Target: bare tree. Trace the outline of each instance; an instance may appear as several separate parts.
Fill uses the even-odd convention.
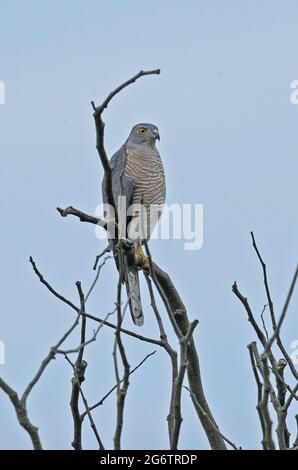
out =
[[[276,447],[272,434],[272,427],[273,423],[270,411],[270,400],[276,417],[277,423],[276,431],[279,450],[283,450],[297,447],[297,437],[291,448],[290,437],[290,433],[287,426],[287,420],[291,403],[293,399],[297,400],[298,382],[298,373],[293,362],[284,345],[280,335],[280,331],[292,296],[297,279],[298,271],[297,265],[282,312],[278,321],[277,320],[274,306],[270,290],[266,265],[257,246],[254,235],[251,231],[252,244],[262,268],[263,278],[267,302],[264,308],[261,316],[262,324],[262,329],[259,325],[253,312],[248,300],[239,290],[236,281],[232,287],[232,291],[241,302],[257,337],[258,343],[254,341],[248,345],[250,360],[258,391],[257,400],[257,409],[263,436],[262,443],[263,449],[268,450],[274,450]],[[271,325],[273,333],[270,339],[263,316],[267,304],[269,308]],[[275,341],[282,356],[277,360],[272,348]],[[287,382],[285,378],[285,369],[288,365],[291,373]],[[294,381],[294,385],[290,387],[291,375]]]
[[[82,440],[84,419],[88,420],[100,451],[111,445],[105,442],[105,428],[99,429],[93,417],[93,410],[102,405],[109,396],[116,391],[117,405],[114,439],[114,448],[118,450],[122,449],[122,437],[125,414],[126,397],[129,392],[129,378],[154,354],[155,350],[142,359],[139,363],[131,367],[125,345],[127,336],[163,349],[168,356],[171,369],[171,389],[167,422],[170,449],[174,450],[178,448],[183,415],[181,407],[181,396],[184,388],[188,391],[200,423],[213,450],[222,450],[229,448],[236,450],[241,448],[224,435],[217,424],[206,398],[201,377],[199,359],[193,335],[199,320],[189,321],[186,308],[169,275],[154,262],[147,243],[144,244],[149,261],[149,269],[144,272],[153,312],[159,332],[159,338],[146,337],[123,327],[123,319],[129,302],[123,302],[122,285],[124,270],[124,258],[127,251],[127,244],[117,236],[118,215],[112,189],[112,171],[105,148],[104,135],[105,126],[102,116],[112,99],[125,88],[144,76],[160,74],[158,70],[141,71],[111,92],[101,105],[97,106],[92,102],[96,134],[96,146],[105,175],[105,188],[109,203],[114,207],[115,215],[114,225],[116,237],[96,258],[94,266],[95,275],[94,280],[88,291],[84,292],[81,282],[76,282],[78,306],[58,291],[45,278],[31,257],[30,260],[34,273],[51,294],[70,308],[74,313],[74,320],[70,327],[50,350],[21,396],[0,377],[0,388],[10,398],[20,424],[28,433],[34,449],[43,449],[37,427],[29,419],[27,401],[32,391],[53,359],[59,355],[64,357],[73,374],[70,404],[73,421],[73,434],[72,447],[77,450],[83,449]],[[298,382],[298,373],[281,340],[280,332],[294,288],[297,276],[296,272],[280,319],[277,321],[268,284],[266,266],[261,257],[252,234],[254,248],[262,265],[265,288],[270,313],[273,332],[270,338],[262,315],[262,328],[258,324],[247,300],[240,292],[235,282],[232,289],[244,307],[255,332],[259,344],[252,342],[248,347],[258,393],[257,409],[263,435],[262,445],[264,449],[275,449],[269,403],[270,399],[277,418],[277,441],[280,449],[297,448],[298,436],[291,446],[289,432],[287,426],[287,417],[293,400],[297,400]],[[94,404],[89,403],[84,390],[84,384],[87,379],[87,363],[84,357],[86,347],[100,337],[108,329],[114,329],[115,337],[113,351],[113,358],[115,373],[115,385],[109,390]],[[117,257],[119,267],[118,278],[115,282],[115,309],[101,318],[87,311],[86,304],[96,285],[102,269],[112,253]],[[56,208],[62,217],[75,216],[82,222],[100,226],[107,230],[107,221],[87,214],[73,207]],[[80,326],[80,343],[68,349],[63,349],[63,343]],[[163,319],[165,313],[168,317],[171,327],[177,339],[177,350],[170,343]],[[285,377],[286,366],[290,369],[295,383],[291,387]],[[92,337],[87,337],[86,328],[87,322],[92,322],[95,326]],[[282,356],[278,361],[273,354],[273,346],[276,342]],[[161,300],[164,311],[160,313],[156,297],[157,293]],[[139,259],[136,253],[133,257],[133,261],[138,267]],[[111,321],[111,317],[116,317],[115,321]],[[188,385],[184,385],[187,376]]]

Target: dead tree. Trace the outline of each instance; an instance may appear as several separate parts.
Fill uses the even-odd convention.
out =
[[[251,364],[257,388],[257,408],[262,434],[262,445],[264,450],[274,450],[276,446],[272,433],[272,421],[270,408],[273,408],[277,423],[276,433],[279,450],[298,449],[297,438],[291,444],[287,421],[293,399],[298,400],[298,373],[293,362],[284,345],[280,333],[297,280],[298,270],[297,265],[279,320],[277,320],[275,309],[270,290],[266,265],[257,246],[253,232],[251,232],[252,244],[258,259],[261,265],[267,303],[265,304],[261,315],[262,328],[259,324],[247,299],[240,291],[235,281],[232,287],[232,291],[242,304],[246,312],[248,319],[252,326],[258,341],[253,341],[248,346]],[[272,333],[270,338],[264,318],[266,306],[269,310]],[[273,350],[275,342],[281,355],[278,360]],[[285,370],[288,366],[290,372],[289,379],[285,379]],[[298,437],[298,417],[296,413],[297,431]],[[289,385],[294,379],[294,385]]]
[[[150,264],[149,272],[145,274],[153,311],[159,328],[160,339],[153,341],[166,350],[170,358],[172,370],[172,386],[168,418],[168,426],[170,449],[177,449],[182,418],[181,409],[181,395],[184,377],[187,372],[191,397],[196,411],[203,427],[212,449],[226,449],[225,439],[219,430],[206,399],[202,385],[198,355],[192,336],[193,332],[199,321],[189,322],[186,309],[176,289],[169,276],[152,261],[147,243],[146,249]],[[115,330],[114,362],[117,382],[117,424],[114,439],[114,445],[117,450],[121,448],[120,440],[123,423],[123,416],[126,396],[129,384],[129,376],[130,368],[122,338],[124,330],[122,328],[123,312],[121,311],[122,299],[123,255],[125,251],[125,245],[116,237],[112,251],[116,251],[120,266],[117,289],[117,323]],[[114,200],[112,188],[112,172],[104,143],[104,133],[105,125],[101,116],[112,99],[122,90],[140,78],[149,75],[159,75],[160,69],[148,71],[141,71],[130,79],[111,92],[101,105],[97,106],[92,102],[93,107],[96,133],[96,146],[105,174],[105,188],[109,204],[114,207],[115,219],[115,229],[113,233],[117,234],[117,208]],[[179,352],[175,351],[169,343],[162,320],[162,316],[158,310],[153,285],[159,294],[178,340],[180,345]],[[63,217],[70,215],[77,216],[83,222],[87,222],[107,228],[106,221],[87,215],[71,206],[65,209],[56,208]],[[117,357],[117,348],[119,351],[124,371],[121,387]],[[152,339],[142,337],[142,340],[152,342]],[[135,260],[137,265],[138,260],[136,255]]]
[[[240,448],[224,435],[217,424],[208,404],[204,391],[201,376],[199,359],[193,335],[194,331],[198,324],[198,320],[189,321],[186,308],[169,275],[153,261],[147,243],[144,243],[149,261],[149,270],[144,272],[153,311],[159,331],[159,338],[146,337],[123,327],[123,320],[127,306],[122,297],[123,259],[128,246],[117,236],[117,210],[112,191],[110,162],[105,149],[103,113],[113,98],[125,88],[146,75],[157,75],[161,72],[157,70],[141,71],[110,93],[101,105],[97,106],[92,102],[96,134],[96,146],[105,175],[106,187],[109,203],[115,208],[115,217],[114,224],[116,239],[98,255],[94,266],[95,278],[89,290],[85,293],[80,282],[76,283],[78,298],[78,306],[72,302],[54,288],[45,278],[31,257],[30,260],[33,270],[42,284],[60,301],[69,307],[74,313],[74,321],[67,331],[51,349],[21,396],[16,393],[4,380],[0,378],[0,388],[10,399],[14,407],[20,425],[27,431],[34,449],[43,449],[37,427],[28,418],[27,401],[32,391],[53,359],[59,355],[65,358],[73,373],[70,403],[73,420],[73,434],[72,447],[77,450],[82,449],[82,435],[84,420],[88,419],[96,440],[99,450],[103,450],[108,444],[104,442],[104,429],[99,430],[92,416],[93,410],[102,405],[111,394],[116,392],[117,402],[117,414],[114,437],[114,449],[121,450],[121,440],[123,429],[126,398],[129,391],[129,379],[155,352],[150,353],[138,364],[131,368],[125,347],[125,339],[127,335],[138,341],[146,342],[164,350],[169,357],[171,368],[171,393],[169,399],[168,426],[169,448],[173,450],[178,448],[182,420],[181,397],[183,387],[188,390],[196,413],[212,449],[219,450],[231,448],[236,450]],[[294,287],[297,276],[297,270],[292,284],[284,310],[279,321],[277,322],[269,290],[265,265],[253,239],[255,249],[262,264],[267,297],[270,310],[273,332],[272,338],[267,337],[257,323],[247,300],[239,291],[236,282],[233,286],[233,292],[243,304],[263,349],[260,354],[257,344],[253,342],[249,346],[250,357],[258,391],[258,409],[263,435],[263,449],[275,449],[269,406],[270,398],[278,419],[277,434],[280,449],[290,448],[290,438],[286,422],[287,413],[293,400],[297,400],[298,382],[298,374],[285,349],[280,337],[280,330]],[[92,342],[96,341],[106,328],[113,329],[115,334],[113,357],[115,373],[115,385],[109,390],[94,404],[89,403],[84,391],[84,383],[87,378],[87,363],[84,358],[85,349]],[[101,271],[111,252],[116,253],[119,265],[118,279],[115,283],[116,300],[114,311],[107,313],[103,319],[87,311],[86,304],[95,287]],[[82,222],[100,226],[107,230],[107,221],[87,214],[73,207],[56,208],[62,217],[75,216]],[[180,348],[176,351],[169,341],[163,320],[164,314],[168,316]],[[63,342],[80,326],[80,343],[69,350],[63,349]],[[284,370],[287,365],[290,369],[296,381],[292,389],[285,379]],[[272,352],[272,345],[276,342],[283,356],[278,362]],[[95,326],[92,337],[86,338],[86,322],[92,322]],[[156,292],[161,299],[164,309],[162,313],[157,309]],[[138,256],[134,255],[134,262],[138,265]],[[111,321],[111,316],[116,316],[116,322]],[[188,386],[183,386],[187,375]],[[293,447],[298,447],[297,437]],[[272,384],[272,374],[275,379],[275,385]]]

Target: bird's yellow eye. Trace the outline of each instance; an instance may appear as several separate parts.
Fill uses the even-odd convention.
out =
[[[145,135],[147,131],[147,129],[145,128],[140,128],[138,131],[140,135]]]

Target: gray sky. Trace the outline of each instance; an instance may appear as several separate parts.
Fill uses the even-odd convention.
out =
[[[162,68],[161,76],[144,78],[117,97],[105,114],[107,151],[111,154],[119,148],[135,123],[145,121],[157,124],[162,135],[159,147],[167,176],[167,203],[204,203],[204,245],[200,251],[184,252],[183,241],[152,241],[151,250],[155,260],[171,274],[192,318],[201,321],[195,333],[207,397],[221,430],[243,448],[260,447],[261,436],[255,408],[256,393],[246,345],[255,338],[241,307],[230,290],[235,279],[259,315],[265,302],[260,268],[251,246],[249,231],[253,230],[268,265],[273,296],[277,312],[281,310],[295,266],[297,250],[297,137],[298,107],[290,103],[291,82],[298,78],[298,4],[294,1],[164,1],[151,3],[140,1],[32,1],[22,2],[1,0],[0,77],[6,84],[6,104],[0,106],[1,200],[1,323],[0,338],[6,344],[6,365],[0,365],[0,374],[19,391],[23,389],[47,352],[72,322],[74,314],[49,294],[32,273],[28,260],[31,254],[48,280],[73,301],[78,301],[74,282],[79,279],[86,291],[92,280],[92,266],[95,256],[105,245],[95,237],[94,228],[70,218],[61,220],[54,207],[71,204],[92,214],[101,201],[100,186],[102,171],[96,151],[91,99],[100,102],[109,91],[141,69]],[[131,378],[123,437],[123,448],[167,448],[167,422],[170,377],[169,362],[164,351],[160,350]],[[63,358],[59,357],[48,368],[27,405],[46,448],[69,448],[72,436],[72,421],[69,406],[71,370]],[[113,333],[103,329],[98,339],[87,351],[88,370],[85,391],[90,404],[99,398],[115,383],[112,358]],[[29,437],[18,427],[11,403],[0,393],[0,448],[30,448]],[[113,308],[116,291],[115,267],[110,259],[87,309],[100,316]],[[209,448],[186,392],[183,396],[183,417],[180,448]],[[115,399],[114,395],[93,414],[106,447],[111,447],[115,421]],[[285,344],[291,352],[290,343],[297,339],[297,296],[292,302],[283,332]],[[130,362],[133,366],[155,348],[125,338]],[[144,292],[145,323],[141,333],[157,337],[157,330]],[[86,448],[97,448],[87,422],[83,441]],[[134,330],[131,319],[127,317],[126,326]],[[74,335],[71,345],[78,345],[78,335]]]

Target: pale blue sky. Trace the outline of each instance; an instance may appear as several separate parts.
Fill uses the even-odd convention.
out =
[[[160,151],[165,165],[169,203],[204,203],[204,247],[198,252],[184,252],[183,241],[153,241],[150,246],[155,260],[171,274],[187,307],[191,319],[199,318],[200,324],[195,334],[207,397],[221,430],[243,448],[258,448],[261,437],[255,408],[256,392],[246,346],[254,337],[243,311],[231,292],[231,285],[235,279],[259,315],[265,302],[260,269],[250,243],[249,230],[254,231],[268,266],[277,313],[281,309],[295,265],[297,252],[297,141],[298,107],[290,103],[290,83],[298,77],[298,5],[296,1],[169,1],[152,2],[138,1],[17,1],[0,0],[0,79],[6,83],[6,104],[0,106],[1,200],[1,338],[6,344],[6,365],[0,365],[0,374],[20,392],[48,351],[73,320],[73,313],[49,294],[33,275],[28,259],[31,254],[47,278],[62,292],[73,300],[78,299],[74,284],[79,278],[86,290],[92,279],[92,262],[105,244],[96,239],[93,226],[81,225],[77,220],[60,218],[54,207],[72,204],[92,214],[101,200],[100,187],[102,171],[95,148],[94,128],[90,100],[101,101],[110,90],[141,69],[161,67],[160,77],[146,77],[119,95],[106,113],[106,145],[110,155],[119,148],[135,123],[145,121],[157,124],[161,134]],[[167,422],[170,377],[168,358],[160,349],[131,379],[123,438],[124,448],[167,448]],[[30,415],[46,448],[69,448],[72,436],[72,421],[69,405],[71,370],[60,356],[47,370],[28,403]],[[114,382],[112,351],[113,333],[105,329],[87,351],[88,370],[85,391],[90,404],[99,398]],[[30,448],[29,437],[18,427],[11,403],[0,393],[0,448]],[[100,316],[112,309],[116,290],[115,268],[110,261],[89,304],[89,311]],[[184,394],[181,448],[207,448],[208,444],[194,413],[189,398]],[[115,421],[115,396],[93,414],[106,447],[111,447]],[[290,342],[298,339],[296,295],[284,326],[285,345],[290,349]],[[134,365],[155,348],[129,339],[127,345],[130,362]],[[142,333],[146,335],[158,334],[144,293],[145,323]],[[96,448],[96,443],[86,422],[85,448]],[[128,316],[126,326],[134,329]]]

